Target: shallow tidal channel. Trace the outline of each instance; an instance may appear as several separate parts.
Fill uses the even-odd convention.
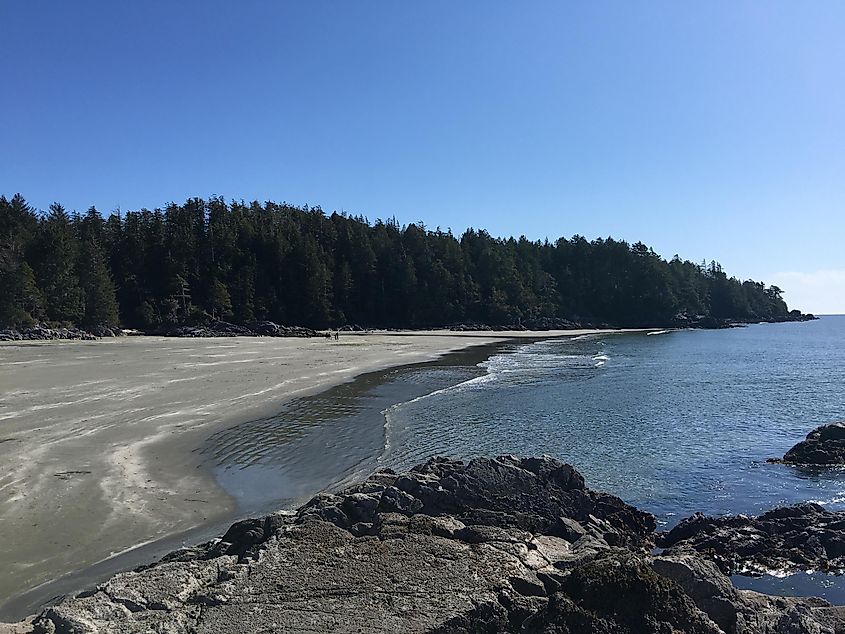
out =
[[[318,492],[335,489],[367,477],[373,471],[387,466],[390,438],[385,411],[392,407],[452,386],[487,373],[479,364],[509,344],[491,344],[445,355],[437,360],[363,374],[353,380],[317,394],[294,399],[284,404],[277,414],[224,429],[212,435],[197,451],[204,467],[211,470],[220,486],[238,503],[239,515],[259,514],[299,506]]]

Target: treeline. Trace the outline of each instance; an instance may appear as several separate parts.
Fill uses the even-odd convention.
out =
[[[609,238],[589,241],[579,236],[554,242],[494,238],[482,230],[469,230],[459,237],[415,223],[402,227],[394,221],[369,223],[365,218],[282,204],[193,199],[152,211],[146,209],[103,218],[93,207],[84,214],[70,213],[56,203],[45,214],[32,208],[19,194],[10,199],[0,196],[0,324],[9,326],[42,321],[83,326],[112,325],[148,329],[220,319],[243,323],[255,320],[320,327],[359,324],[376,327],[425,327],[465,322],[498,325],[569,320],[576,323],[627,326],[661,326],[675,324],[686,317],[740,320],[778,320],[789,316],[779,288],[727,276],[715,261],[706,266],[675,258],[668,262],[642,243],[631,244]]]

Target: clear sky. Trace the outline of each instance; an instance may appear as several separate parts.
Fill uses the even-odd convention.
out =
[[[103,212],[160,206],[192,196],[285,201],[446,228],[484,227],[495,235],[615,237],[646,242],[665,257],[720,260],[729,274],[781,284],[791,305],[810,311],[845,313],[845,5],[842,1],[566,2],[428,1],[424,2],[118,1],[65,2],[0,2],[0,127],[0,194],[20,193],[41,209],[55,200],[80,211],[93,204]]]

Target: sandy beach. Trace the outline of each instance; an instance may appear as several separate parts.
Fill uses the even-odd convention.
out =
[[[156,541],[232,515],[235,505],[200,465],[195,449],[209,434],[235,424],[271,414],[285,401],[337,385],[365,372],[429,360],[451,351],[518,337],[576,336],[598,331],[453,333],[437,332],[343,334],[339,340],[254,338],[188,339],[140,337],[81,342],[0,343],[0,454],[5,468],[0,476],[0,567],[0,602],[59,576],[94,564],[140,544]]]

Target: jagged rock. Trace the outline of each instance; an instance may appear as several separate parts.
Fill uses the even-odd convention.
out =
[[[220,540],[174,552],[155,565],[120,574],[101,585],[46,610],[18,631],[84,634],[90,632],[189,632],[194,634],[265,631],[284,632],[519,632],[636,634],[641,632],[710,634],[829,633],[844,631],[845,619],[839,609],[819,600],[782,599],[734,589],[719,568],[690,549],[655,558],[650,556],[655,518],[611,496],[588,489],[577,470],[551,459],[503,457],[468,462],[435,458],[403,475],[384,470],[339,493],[318,495],[292,515],[276,514],[235,523]],[[677,534],[692,536],[707,522],[697,519]]]
[[[537,331],[560,330],[568,330],[586,327],[589,326],[568,319],[553,317],[539,317],[535,318],[525,318],[518,322],[501,325],[495,325],[471,323],[462,323],[453,325],[448,328],[453,331],[488,331],[492,330],[503,331],[520,331],[533,330]]]
[[[840,465],[845,464],[845,422],[837,422],[818,427],[809,433],[804,441],[799,442],[784,455],[782,462],[789,464],[808,465]]]
[[[705,560],[697,552],[680,550],[671,555],[656,557],[651,565],[658,574],[676,582],[701,610],[727,634],[744,634],[758,632],[778,634],[830,634],[845,631],[845,608],[831,605],[822,599],[808,598],[773,597],[752,591],[735,589],[728,578],[710,561]]]
[[[254,518],[241,521],[232,525],[219,541],[213,545],[209,553],[203,557],[222,555],[237,555],[241,560],[256,556],[257,548],[265,544],[290,518],[281,514],[273,514],[262,518]]]
[[[654,529],[655,523],[653,516],[628,505],[617,497],[587,489],[582,476],[573,468],[547,457],[522,459],[505,456],[495,459],[478,459],[467,463],[445,459],[433,459],[401,476],[381,472],[363,485],[359,485],[341,495],[318,495],[299,511],[299,519],[319,519],[347,529],[358,522],[373,523],[376,513],[420,514],[434,516],[446,515],[466,525],[487,526],[516,529],[569,538],[574,541],[588,535],[603,542],[638,547],[645,545]]]
[[[735,632],[741,627],[737,605],[739,598],[738,592],[732,585],[728,577],[723,574],[713,562],[704,559],[696,553],[683,551],[673,555],[658,557],[652,562],[653,569],[660,575],[676,582],[695,603],[705,613],[724,631],[730,633]]]
[[[726,574],[759,574],[774,570],[792,572],[811,569],[840,574],[845,573],[845,512],[831,512],[812,502],[794,506],[777,508],[756,517],[742,515],[718,517],[710,517],[697,513],[681,522],[669,532],[658,535],[657,544],[670,552],[682,549],[692,549],[706,555]]]
[[[539,317],[537,318],[529,318],[523,319],[522,323],[531,330],[564,330],[582,328],[581,324],[575,322],[564,318],[548,317]]]

